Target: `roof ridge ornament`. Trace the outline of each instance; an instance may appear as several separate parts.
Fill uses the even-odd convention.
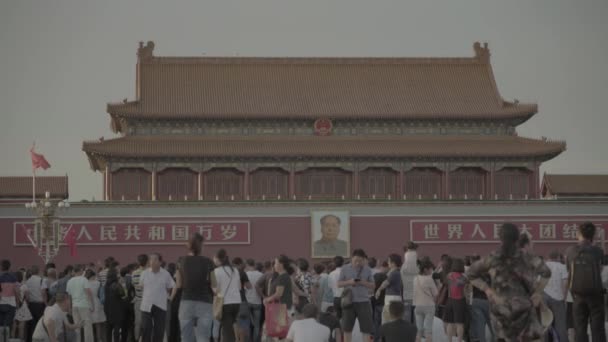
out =
[[[153,41],[148,41],[145,46],[143,41],[139,41],[139,47],[137,53],[138,59],[140,62],[144,61],[148,61],[150,60],[154,57],[153,52],[155,45]]]
[[[480,42],[475,42],[473,46],[475,53],[475,58],[476,58],[482,62],[487,63],[489,63],[491,54],[489,50],[488,43],[484,41],[483,47]]]

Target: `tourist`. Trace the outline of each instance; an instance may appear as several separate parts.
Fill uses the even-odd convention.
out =
[[[385,297],[385,289],[380,290],[380,294],[377,298],[375,295],[380,287],[384,282],[387,278],[387,275],[389,266],[387,261],[384,261],[378,264],[380,265],[379,272],[374,273],[373,277],[375,285],[374,292],[373,290],[374,295],[371,299],[372,308],[373,312],[374,330],[374,342],[381,342],[380,335],[380,328],[382,324],[382,315],[384,307]]]
[[[56,294],[55,303],[53,306],[46,307],[35,327],[32,336],[34,342],[44,342],[67,341],[67,336],[68,332],[64,330],[66,329],[73,331],[81,329],[82,325],[78,324],[72,324],[67,318],[67,314],[70,308],[70,301],[67,294],[63,292]]]
[[[143,342],[162,342],[165,334],[166,313],[167,309],[168,293],[176,285],[168,272],[160,267],[160,254],[149,254],[150,268],[145,270],[142,274],[140,280],[140,285],[142,288],[142,303],[140,308],[142,313]]]
[[[26,301],[25,298],[25,294],[27,287],[25,284],[24,273],[20,271],[15,273],[19,286],[19,287],[15,289],[17,298],[18,299],[17,304],[19,307],[15,314],[13,328],[13,336],[21,340],[25,340],[25,329],[27,322],[31,320],[32,316]]]
[[[251,337],[252,342],[261,342],[261,323],[263,307],[261,294],[257,288],[251,288],[246,290],[246,299],[249,305],[251,317],[252,332]],[[251,284],[257,284],[259,280],[264,276],[260,271],[256,269],[256,265],[254,259],[248,259],[246,262],[246,274]]]
[[[0,338],[4,341],[8,341],[10,336],[12,326],[18,306],[20,308],[20,302],[18,296],[18,287],[20,283],[15,275],[10,271],[11,263],[9,260],[2,260],[0,263]]]
[[[297,260],[295,269],[296,271],[294,279],[297,286],[297,289],[300,294],[298,298],[297,311],[301,313],[301,311],[305,305],[311,302],[310,298],[312,285],[312,276],[309,271],[309,262],[305,259],[301,258]]]
[[[603,298],[603,288],[601,280],[601,266],[603,258],[603,252],[600,248],[593,245],[593,240],[596,233],[596,228],[594,224],[589,221],[580,225],[577,231],[578,245],[569,248],[566,252],[567,263],[569,267],[568,271],[570,278],[570,285],[569,289],[573,296],[573,312],[576,341],[588,341],[587,327],[590,322],[593,341],[606,341],[605,328],[604,322],[605,316],[605,310]]]
[[[335,268],[329,275],[329,285],[332,291],[334,297],[333,301],[333,305],[336,311],[338,319],[342,320],[342,315],[341,296],[344,288],[338,286],[338,282],[344,262],[343,256],[337,256],[333,258],[333,263]]]
[[[256,291],[262,295],[262,298],[265,298],[269,296],[269,292],[270,284],[273,278],[276,274],[274,271],[274,262],[266,261],[264,264],[264,271],[262,276],[255,284]]]
[[[369,340],[369,336],[373,333],[373,320],[370,300],[369,299],[369,292],[375,288],[375,284],[371,273],[371,269],[367,266],[365,252],[361,249],[355,249],[352,254],[351,263],[344,266],[341,270],[339,280],[337,285],[341,288],[346,288],[350,291],[352,298],[350,305],[342,307],[343,313],[342,323],[344,331],[344,338],[345,342],[350,342],[352,338],[352,331],[356,320],[358,319],[361,332],[363,336],[362,339],[365,341]]]
[[[452,341],[452,338],[457,335],[459,342],[462,342],[464,335],[464,329],[465,317],[467,308],[466,301],[464,294],[464,289],[467,281],[464,275],[464,259],[454,259],[451,270],[447,277],[448,295],[448,299],[443,318],[449,341]]]
[[[277,302],[285,305],[287,310],[289,319],[292,319],[294,315],[293,300],[293,283],[290,274],[294,272],[294,270],[289,259],[285,255],[281,255],[274,260],[274,271],[276,272],[277,276],[272,279],[269,290],[269,296],[264,299],[264,304],[269,304]],[[267,321],[270,318],[266,317]]]
[[[418,258],[417,251],[418,245],[412,241],[409,241],[404,249],[405,251],[403,264],[400,271],[401,275],[403,290],[403,297],[405,308],[405,315],[404,319],[408,322],[413,322],[413,284],[414,278],[418,275],[419,271],[417,262]]]
[[[119,342],[124,333],[122,330],[127,319],[127,314],[126,309],[129,304],[127,297],[127,293],[125,289],[120,283],[118,270],[110,267],[106,273],[105,297],[104,310],[106,317],[106,342]]]
[[[391,320],[390,322],[382,325],[380,334],[384,342],[412,342],[416,341],[417,331],[416,327],[403,319],[405,312],[405,307],[403,303],[394,301],[389,304],[389,312]]]
[[[74,271],[73,273],[74,267],[71,265],[67,265],[61,275],[57,283],[56,293],[60,293],[67,294],[66,289],[68,281],[74,276]]]
[[[52,305],[54,304],[55,296],[57,292],[58,282],[57,276],[57,272],[55,268],[49,268],[47,271],[47,276],[45,280],[46,282],[47,290],[46,288],[47,296],[47,305]]]
[[[251,328],[251,315],[248,303],[246,297],[246,291],[253,288],[245,271],[246,266],[244,260],[239,257],[235,257],[232,261],[232,265],[238,270],[240,279],[240,287],[239,291],[241,298],[241,303],[239,306],[239,311],[237,315],[237,333],[236,337],[237,341],[244,341],[249,339]]]
[[[326,312],[321,312],[319,315],[318,322],[323,325],[330,329],[330,335],[329,342],[338,342],[342,341],[342,336],[340,320],[336,316],[336,312],[333,306],[331,306],[326,309]]]
[[[426,342],[432,342],[433,324],[435,313],[435,299],[438,293],[438,290],[435,283],[432,278],[432,274],[434,266],[429,259],[423,259],[419,267],[420,271],[414,280],[414,289],[413,304],[415,307],[415,319],[417,330],[416,342],[420,342],[422,337],[424,337]]]
[[[104,337],[103,330],[103,326],[106,321],[106,317],[103,306],[100,301],[99,297],[99,293],[101,285],[99,281],[96,277],[95,270],[88,268],[85,273],[85,277],[89,282],[90,290],[93,296],[94,308],[93,312],[91,314],[91,322],[93,325],[94,336],[96,341],[102,341]]]
[[[168,326],[167,333],[167,342],[177,342],[181,341],[181,327],[179,319],[179,312],[181,304],[182,293],[183,293],[182,289],[175,286],[173,287],[168,303],[167,326]],[[175,271],[172,275],[173,280],[176,281],[177,274],[180,272],[182,257],[180,257],[175,265]]]
[[[311,303],[316,305],[322,313],[321,305],[322,307],[322,295],[320,285],[321,278],[325,275],[324,270],[325,272],[325,267],[322,263],[318,263],[313,265],[313,270],[311,284],[311,288],[310,297]]]
[[[329,285],[329,273],[334,270],[333,263],[328,263],[327,266],[321,264],[324,268],[324,272],[320,274],[319,281],[319,288],[320,308],[322,313],[325,313],[330,306],[333,307],[334,303],[334,296],[331,288]],[[334,311],[335,314],[335,308]]]
[[[218,266],[214,271],[216,282],[215,294],[223,298],[223,302],[222,315],[220,320],[222,333],[222,341],[227,342],[235,342],[238,332],[237,320],[241,301],[241,296],[240,292],[241,286],[241,280],[239,270],[231,265],[229,257],[224,249],[220,249],[216,255],[216,263]]]
[[[47,298],[45,289],[46,285],[43,280],[43,278],[39,276],[39,268],[35,265],[31,267],[29,272],[30,276],[26,281],[27,290],[25,293],[26,302],[28,303],[28,307],[32,315],[32,320],[28,321],[27,328],[27,341],[31,342],[32,335],[36,326],[46,307]]]
[[[564,304],[567,296],[568,278],[568,272],[566,266],[559,261],[560,254],[557,250],[550,252],[549,259],[546,263],[547,267],[551,270],[551,276],[544,290],[544,299],[545,303],[552,312],[554,317],[553,326],[557,333],[560,341],[567,341],[568,337],[566,319],[566,307]]]
[[[178,270],[176,274],[176,285],[172,294],[172,301],[175,301],[175,297],[179,288],[182,291],[179,309],[179,320],[181,331],[181,337],[183,342],[208,342],[210,338],[210,332],[213,319],[212,307],[213,299],[212,283],[215,283],[214,265],[212,260],[206,257],[201,255],[204,241],[202,234],[197,233],[190,239],[188,247],[189,254],[180,259]]]
[[[141,275],[148,265],[148,254],[140,254],[137,258],[138,268],[133,271],[131,278],[131,282],[133,286],[134,290],[133,310],[134,312],[134,340],[138,342],[142,332],[141,326],[142,316],[141,312],[142,290],[140,282]]]
[[[107,274],[109,270],[113,265],[115,263],[115,259],[113,257],[109,257],[104,260],[104,267],[98,274],[98,280],[99,280],[102,287],[104,287],[106,282]]]
[[[286,341],[291,342],[329,342],[331,332],[329,328],[316,321],[319,313],[316,305],[310,303],[303,306],[301,314],[302,318],[294,321],[291,325],[286,338]]]
[[[78,335],[78,341],[93,342],[94,338],[93,333],[93,329],[91,316],[95,309],[94,304],[93,295],[91,291],[89,280],[83,276],[84,269],[84,265],[76,265],[74,269],[75,276],[68,281],[66,288],[67,293],[69,294],[72,305],[72,313],[75,323],[84,326],[84,336]]]
[[[400,271],[402,265],[402,261],[400,256],[396,254],[390,254],[388,260],[389,270],[387,274],[387,279],[375,290],[375,298],[379,299],[382,293],[381,292],[385,290],[384,297],[384,306],[382,316],[381,324],[387,323],[389,321],[390,317],[388,310],[390,302],[396,301],[403,302],[402,296],[403,288]]]
[[[486,327],[488,327],[491,335],[490,341],[495,341],[494,332],[490,318],[490,312],[489,303],[486,293],[473,285],[472,292],[471,317],[471,322],[470,326],[471,328],[470,335],[472,342],[486,342]],[[489,275],[483,275],[482,278],[487,284],[491,284],[491,279]],[[478,256],[474,256],[471,260],[471,265],[482,259]]]
[[[500,230],[501,248],[495,252],[472,265],[467,274],[468,278],[474,286],[485,292],[490,303],[490,315],[496,336],[498,341],[505,341],[538,339],[543,336],[543,329],[540,323],[536,310],[542,300],[543,290],[551,275],[551,271],[540,258],[528,253],[524,253],[518,248],[519,230],[514,224],[504,223]],[[491,276],[491,284],[486,283],[482,278],[487,275]]]
[[[372,276],[381,271],[381,269],[380,265],[381,265],[375,257],[370,257],[368,260],[368,265],[372,271]]]

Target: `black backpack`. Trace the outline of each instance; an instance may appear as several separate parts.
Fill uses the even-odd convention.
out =
[[[573,294],[588,295],[601,294],[603,291],[603,285],[601,279],[601,266],[592,252],[592,249],[587,247],[581,247],[576,253],[574,258],[570,262],[570,289]]]

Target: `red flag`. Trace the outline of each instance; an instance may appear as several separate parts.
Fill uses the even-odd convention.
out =
[[[66,236],[65,235],[64,242],[67,244],[70,249],[70,256],[72,257],[76,257],[77,255],[76,242],[77,242],[76,231],[75,229],[70,229],[70,230]]]
[[[34,150],[34,145],[30,150],[31,157],[32,161],[32,167],[34,171],[39,168],[41,168],[45,170],[49,168],[51,166],[42,154],[35,153]]]

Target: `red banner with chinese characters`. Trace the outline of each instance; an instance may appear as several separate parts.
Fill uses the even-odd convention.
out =
[[[521,233],[526,233],[534,242],[571,243],[576,241],[576,232],[581,220],[557,219],[490,219],[468,218],[455,218],[451,219],[410,219],[410,240],[422,243],[459,243],[463,242],[486,243],[498,243],[500,228],[504,222],[512,222],[518,226]],[[604,227],[608,227],[608,221],[593,221],[598,229],[597,237],[601,237]]]
[[[93,245],[182,245],[189,240],[192,235],[197,232],[204,236],[205,244],[212,245],[246,245],[251,244],[250,222],[237,220],[223,221],[184,219],[147,221],[143,220],[130,220],[126,219],[118,221],[68,220],[62,221],[60,241],[64,240],[65,235],[69,232],[76,235],[76,244],[80,246]],[[33,221],[18,221],[13,223],[13,245],[18,246],[30,246],[35,237]]]

